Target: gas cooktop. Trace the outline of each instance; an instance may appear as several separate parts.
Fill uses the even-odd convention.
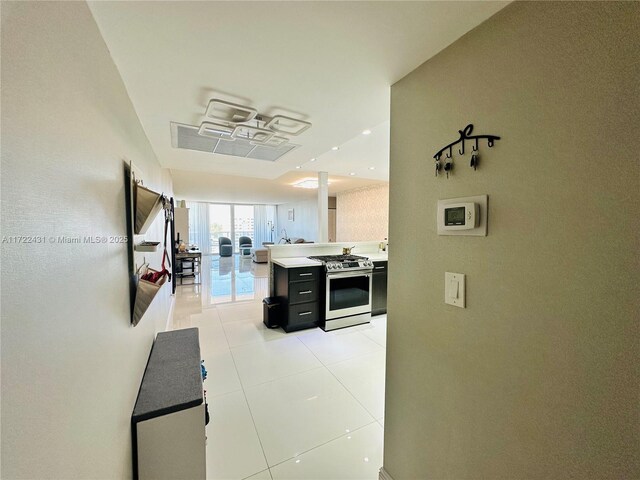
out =
[[[307,258],[317,260],[324,262],[338,262],[349,261],[366,260],[369,258],[355,255],[326,255],[322,256],[311,256]]]
[[[373,263],[365,257],[354,255],[327,255],[323,256],[311,256],[307,258],[320,261],[322,261],[328,271],[361,270],[369,270],[373,268]]]

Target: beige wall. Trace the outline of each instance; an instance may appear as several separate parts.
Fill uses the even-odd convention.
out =
[[[383,240],[388,237],[389,210],[389,185],[366,187],[339,193],[336,196],[336,233],[337,241],[354,241]]]
[[[126,235],[123,158],[134,161],[148,186],[171,194],[171,177],[158,164],[92,16],[84,2],[2,2],[2,237],[21,235],[43,236],[46,243],[2,244],[1,297],[2,337],[2,478],[115,479],[131,478],[131,448],[130,417],[155,332],[164,329],[170,304],[170,286],[164,287],[137,328],[130,327],[127,253],[126,244],[62,244],[49,242],[49,236]],[[161,215],[147,232],[147,240],[162,239]],[[146,255],[158,267],[161,253]]]
[[[632,2],[575,3],[515,2],[392,86],[391,120],[389,321],[384,466],[394,480],[436,478],[640,478],[639,363],[639,251],[640,185],[639,152],[640,4]],[[439,198],[489,194],[489,234],[486,238],[436,236],[436,203]],[[457,161],[453,178],[434,178],[431,154],[458,137],[457,130],[472,122],[477,132],[501,135],[493,150],[481,145],[481,167],[475,172],[468,167],[469,155]],[[467,274],[467,309],[444,305],[444,272]]]

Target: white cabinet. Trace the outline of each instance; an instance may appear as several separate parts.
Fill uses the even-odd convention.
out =
[[[178,240],[178,236],[185,244],[189,243],[189,208],[174,208],[174,216],[175,234],[176,236],[174,240]]]

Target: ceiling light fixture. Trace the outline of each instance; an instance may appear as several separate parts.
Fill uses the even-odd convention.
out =
[[[339,150],[339,147],[337,146],[335,146],[331,148],[333,149],[331,150],[335,151]]]
[[[376,167],[373,166],[369,167],[369,170],[375,170],[375,168]]]
[[[350,176],[354,176],[357,174],[354,172],[350,172],[349,174]]]
[[[265,128],[270,129],[276,132],[288,135],[297,136],[311,127],[311,123],[304,121],[281,115],[277,115],[273,117],[266,123]]]
[[[221,124],[213,122],[208,122],[204,121],[201,125],[198,132],[200,136],[205,136],[213,138],[218,138],[221,136],[227,136],[232,141],[231,135],[233,132],[234,128]]]
[[[367,129],[363,131],[362,132],[363,135],[367,135],[371,134],[371,130],[369,129]]]
[[[253,120],[258,114],[257,110],[252,108],[218,99],[211,99],[208,104],[205,114],[205,117],[232,123],[243,123]]]
[[[318,179],[308,178],[303,180],[302,180],[292,185],[294,187],[298,188],[313,189],[317,189],[318,187]],[[332,184],[328,181],[328,185]]]
[[[172,144],[178,148],[185,148],[214,153],[218,153],[247,158],[265,159],[274,161],[299,146],[289,143],[290,137],[299,135],[312,126],[310,122],[283,115],[268,116],[261,114],[254,108],[214,98],[209,101],[205,113],[205,117],[199,128],[195,126],[183,126],[195,129],[200,137],[206,137],[215,141],[215,145],[206,142],[202,139],[196,138],[181,142],[177,139],[181,125],[171,123],[172,131]],[[192,148],[180,146],[182,143],[187,143]],[[190,134],[183,132],[185,137]],[[235,147],[229,142],[234,142]]]
[[[256,127],[248,125],[237,125],[231,135],[234,138],[242,138],[251,141],[252,144],[264,144],[272,138],[275,134],[274,132],[269,130]]]
[[[274,136],[264,142],[264,145],[274,147],[279,147],[284,145],[288,143],[289,140],[287,138],[274,135]]]
[[[299,165],[294,168],[298,169],[301,169],[301,166]]]
[[[310,158],[310,162],[315,162],[316,160],[316,158],[312,158],[311,160]]]
[[[205,135],[200,135],[198,126],[189,125],[170,122],[171,140],[173,148],[191,150],[211,154],[211,153],[241,158],[274,162],[278,160],[285,155],[301,146],[288,142],[275,146],[280,140],[274,140],[275,136],[262,145],[258,143],[243,137],[233,138],[228,134],[219,134],[209,129],[205,124],[204,131]]]

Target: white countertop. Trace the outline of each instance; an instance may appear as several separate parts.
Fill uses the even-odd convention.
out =
[[[291,257],[285,258],[272,259],[272,262],[285,268],[292,268],[314,266],[322,266],[321,262],[304,257]]]
[[[381,252],[377,253],[363,253],[360,255],[368,257],[369,260],[374,261],[388,261],[388,253],[386,252]]]
[[[289,257],[283,258],[272,259],[272,262],[285,268],[292,268],[314,266],[322,266],[321,262],[304,257]],[[380,252],[378,253],[363,253],[357,254],[368,258],[370,261],[388,261],[388,256],[387,252]]]

